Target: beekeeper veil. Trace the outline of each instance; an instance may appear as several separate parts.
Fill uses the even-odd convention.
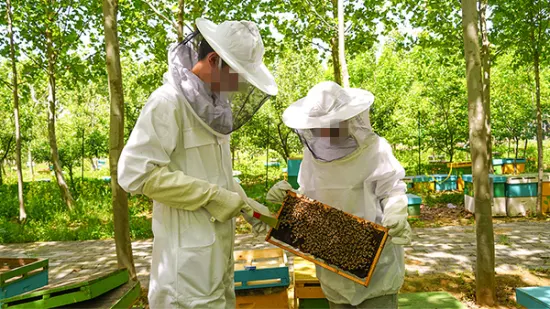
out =
[[[374,134],[371,127],[369,117],[369,108],[374,100],[374,96],[366,90],[352,88],[347,90],[332,82],[322,82],[310,89],[307,96],[297,101],[287,108],[283,114],[283,121],[288,127],[293,128],[300,138],[302,143],[306,146],[315,158],[321,161],[328,162],[344,158],[366,143],[367,139]]]
[[[245,21],[227,21],[218,25],[203,18],[196,19],[197,31],[189,35],[181,42],[170,48],[169,55],[169,67],[167,79],[185,96],[198,118],[218,134],[228,134],[242,127],[270,97],[276,95],[278,90],[272,75],[263,63],[264,47],[258,28],[253,22]],[[212,80],[209,84],[204,82],[191,72],[193,68],[199,61],[197,50],[205,41],[219,57],[216,74],[212,73]]]

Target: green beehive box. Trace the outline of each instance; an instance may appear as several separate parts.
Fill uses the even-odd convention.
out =
[[[407,195],[408,203],[408,213],[409,217],[418,217],[420,216],[422,200],[419,196],[412,194],[405,194]]]
[[[302,159],[289,159],[287,162],[288,166],[287,170],[288,174],[288,181],[290,184],[294,189],[298,189],[299,185],[297,181],[298,176]]]
[[[503,173],[503,171],[504,159],[494,159],[492,160],[493,166],[494,174],[498,175],[502,175]]]
[[[462,175],[462,177],[465,184],[464,185],[464,193],[465,195],[473,197],[474,196],[474,192],[473,181],[472,175],[466,174]]]
[[[494,175],[490,175],[491,178],[493,183],[493,198],[502,198],[506,197],[506,184],[507,178],[506,176]]]

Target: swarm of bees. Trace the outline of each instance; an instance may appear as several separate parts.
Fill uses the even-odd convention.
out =
[[[383,237],[384,232],[373,227],[371,223],[359,220],[339,210],[305,198],[295,197],[289,195],[284,199],[283,208],[279,217],[279,230],[273,230],[271,236],[305,253],[311,254],[316,258],[362,278],[367,277]]]

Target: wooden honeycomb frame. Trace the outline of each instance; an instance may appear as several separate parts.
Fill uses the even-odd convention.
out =
[[[303,258],[316,264],[328,270],[340,275],[364,286],[368,286],[375,269],[380,256],[388,237],[388,229],[380,225],[348,213],[344,214],[358,221],[367,223],[374,228],[384,233],[381,241],[378,247],[367,276],[365,278],[361,278],[342,269],[334,265],[328,264],[321,259],[317,258],[311,254],[305,253],[294,247],[271,236],[273,229],[270,229],[265,240],[274,245]],[[318,202],[303,195],[297,194],[290,190],[287,195],[300,199],[309,203]],[[284,201],[276,216],[278,220],[286,205],[285,205]],[[325,208],[332,208],[334,207],[321,203]]]

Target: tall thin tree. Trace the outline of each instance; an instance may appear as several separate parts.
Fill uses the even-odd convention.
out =
[[[345,22],[344,17],[345,16],[344,11],[344,5],[343,0],[338,0],[338,26],[339,48],[339,60],[341,68],[342,80],[342,86],[349,89],[349,76],[345,54],[345,30],[344,26]]]
[[[477,0],[462,0],[462,19],[466,70],[470,136],[474,185],[477,254],[476,255],[476,300],[478,304],[492,306],[496,303],[495,276],[495,262],[494,239],[490,197],[487,152],[487,135],[486,106],[483,100],[483,89],[478,30],[478,23]]]
[[[487,25],[487,16],[488,0],[480,0],[480,21],[479,19],[482,44],[481,50],[482,68],[482,72],[483,76],[482,80],[483,86],[483,100],[486,107],[487,137],[487,156],[489,168],[489,173],[493,173],[492,154],[492,145],[491,122],[491,114],[490,105],[491,107],[490,98],[491,87],[490,80],[491,56],[489,36]]]
[[[124,102],[118,33],[117,26],[118,0],[103,0],[103,9],[106,53],[106,64],[109,82],[109,92],[111,105],[110,122],[110,149],[109,153],[112,195],[112,202],[114,218],[116,251],[119,268],[127,268],[133,280],[137,280],[132,252],[129,223],[129,214],[127,194],[120,186],[118,182],[117,171],[117,166],[124,144]]]
[[[17,65],[13,26],[13,16],[11,0],[6,0],[6,7],[8,26],[8,34],[10,42],[10,54],[12,70],[12,87],[14,106],[15,137],[16,139],[16,163],[18,183],[19,216],[20,223],[21,222],[25,221],[27,216],[25,211],[23,189],[23,179],[21,159],[21,138],[19,110],[18,78],[17,69]]]
[[[49,140],[51,151],[51,158],[58,185],[61,191],[64,200],[70,210],[73,209],[74,204],[74,200],[63,175],[63,169],[60,161],[56,133],[56,109],[57,105],[56,90],[56,67],[58,58],[57,53],[54,47],[54,33],[56,30],[56,21],[57,12],[53,9],[55,0],[48,0],[47,11],[47,20],[45,32],[47,59],[48,86],[49,96],[48,94],[49,109],[48,126]]]
[[[184,39],[184,34],[183,30],[184,26],[184,12],[185,0],[178,0],[177,22],[178,42],[182,42]]]

